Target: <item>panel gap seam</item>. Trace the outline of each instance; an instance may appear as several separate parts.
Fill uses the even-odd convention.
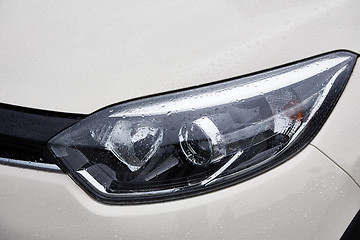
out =
[[[310,143],[309,145],[310,145],[315,148],[326,157],[330,160],[338,167],[344,172],[347,173],[345,174],[349,176],[347,177],[350,177],[355,184],[360,188],[360,186],[352,176],[342,167],[330,157],[324,152],[321,149],[314,145]]]

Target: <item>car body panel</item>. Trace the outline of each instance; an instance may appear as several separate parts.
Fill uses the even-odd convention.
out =
[[[105,205],[92,199],[65,174],[53,173],[0,165],[0,197],[2,203],[0,209],[0,230],[2,239],[163,239],[339,239],[360,207],[360,190],[351,178],[313,146],[309,146],[292,159],[270,171],[240,184],[218,191],[191,198],[161,203],[129,206],[119,206]]]
[[[75,1],[5,0],[0,2],[0,102],[33,108],[74,113],[90,113],[108,105],[135,98],[199,85],[267,69],[335,50],[343,49],[360,53],[360,0],[273,1],[246,0],[238,1]],[[234,186],[195,197],[161,203],[123,206],[101,204],[88,195],[67,174],[0,165],[0,239],[160,239],[339,239],[360,208],[360,157],[357,145],[360,134],[357,122],[360,116],[357,110],[360,87],[360,67],[356,66],[348,85],[333,112],[316,138],[300,153],[272,170]]]
[[[318,148],[334,161],[350,175],[354,178],[358,185],[360,185],[360,151],[359,147],[360,131],[359,125],[360,113],[359,108],[360,78],[360,66],[357,64],[343,94],[329,118],[312,142],[312,144]]]
[[[12,0],[0,2],[0,76],[2,85],[0,89],[0,102],[41,109],[78,113],[89,113],[111,104],[134,98],[197,85],[255,72],[334,50],[345,49],[360,52],[360,25],[355,23],[360,22],[360,2],[356,0],[276,1],[243,0],[239,1],[109,1],[70,1]]]

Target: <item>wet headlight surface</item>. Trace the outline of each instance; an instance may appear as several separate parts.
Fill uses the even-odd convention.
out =
[[[355,54],[342,50],[260,73],[185,90],[121,103],[96,112],[55,136],[47,145],[63,169],[67,171],[80,186],[97,199],[106,203],[127,204],[162,201],[192,196],[211,191],[243,181],[276,166],[301,150],[317,133],[332,110],[347,82],[357,58]]]

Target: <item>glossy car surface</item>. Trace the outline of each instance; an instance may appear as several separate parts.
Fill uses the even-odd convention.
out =
[[[0,103],[60,112],[87,114],[109,105],[134,98],[185,88],[260,71],[336,50],[346,50],[360,54],[360,2],[354,0],[280,1],[154,1],[115,1],[109,2],[20,0],[0,2]],[[277,167],[245,182],[218,191],[180,200],[149,204],[118,206],[101,203],[91,198],[65,173],[4,165],[0,165],[0,239],[237,239],[339,239],[360,208],[360,155],[357,142],[360,137],[359,117],[360,66],[356,64],[345,90],[332,113],[321,130],[309,145],[294,157]]]

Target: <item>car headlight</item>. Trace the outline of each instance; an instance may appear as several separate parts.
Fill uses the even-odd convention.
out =
[[[236,183],[263,172],[279,164],[302,149],[317,133],[330,113],[346,84],[358,56],[349,52],[342,51],[332,53],[253,75],[231,79],[206,86],[135,100],[108,107],[93,114],[55,136],[48,145],[61,166],[82,186],[97,199],[110,203],[132,203],[147,202],[192,196]]]

